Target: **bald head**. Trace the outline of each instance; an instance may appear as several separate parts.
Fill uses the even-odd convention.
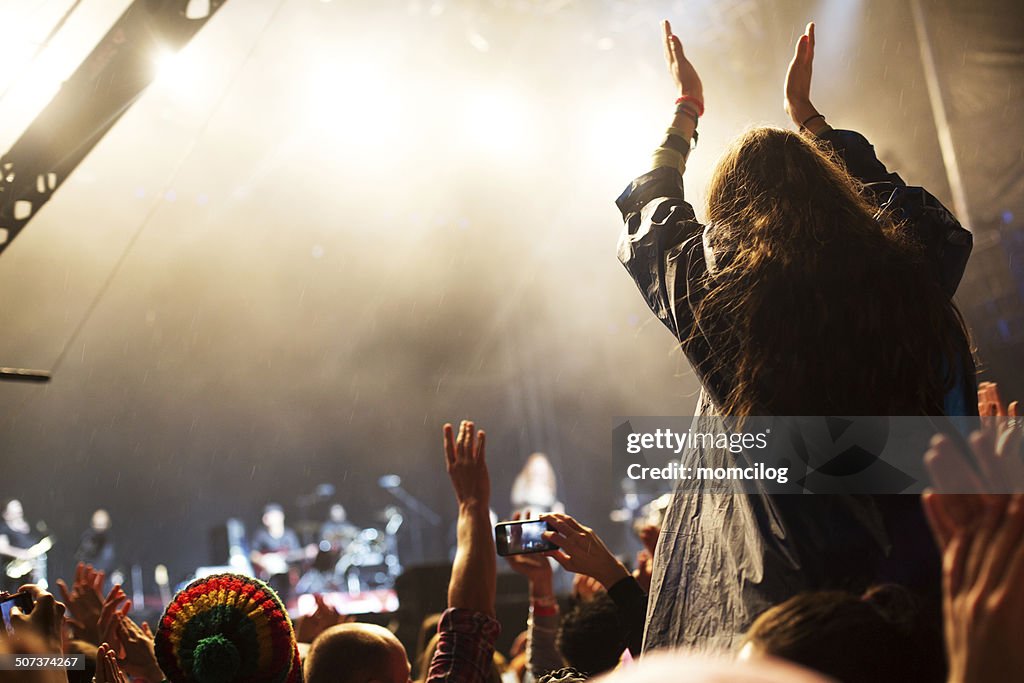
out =
[[[379,626],[362,623],[351,623],[334,626],[325,631],[315,639],[305,660],[304,671],[304,683],[407,683],[410,679],[410,668],[407,655],[400,641],[388,630]]]

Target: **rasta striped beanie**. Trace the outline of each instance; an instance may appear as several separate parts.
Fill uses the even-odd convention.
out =
[[[170,683],[301,683],[301,670],[293,627],[283,604],[275,591],[261,581],[241,575],[224,573],[196,580],[180,591],[164,611],[155,638],[155,649],[159,665]]]

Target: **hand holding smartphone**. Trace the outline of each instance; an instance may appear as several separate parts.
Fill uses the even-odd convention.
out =
[[[9,593],[5,591],[0,591],[0,613],[2,616],[3,626],[7,633],[13,633],[11,622],[11,609],[16,606],[24,614],[31,613],[34,603],[32,596],[28,591],[21,591],[14,593]]]

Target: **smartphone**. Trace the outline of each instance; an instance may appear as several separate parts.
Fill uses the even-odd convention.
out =
[[[536,520],[523,520],[498,523],[495,527],[495,534],[497,553],[502,556],[544,552],[558,549],[557,545],[544,539],[543,532],[552,530],[547,522]]]
[[[31,594],[26,591],[14,593],[9,593],[5,591],[0,591],[0,612],[2,615],[3,627],[8,633],[12,632],[10,616],[12,607],[17,606],[23,614],[28,614],[32,610],[34,602]]]

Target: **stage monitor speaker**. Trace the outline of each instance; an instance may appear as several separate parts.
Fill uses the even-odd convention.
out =
[[[431,564],[408,567],[396,580],[395,587],[399,603],[399,628],[396,634],[411,654],[415,649],[421,624],[428,615],[444,611],[447,606],[447,593],[451,572],[451,564]],[[506,626],[497,644],[500,651],[506,651],[520,631],[525,630],[528,611],[528,583],[525,577],[513,572],[501,571],[497,577],[496,608],[500,622]]]
[[[236,518],[229,518],[223,523],[211,527],[208,535],[209,565],[227,565],[238,566],[239,559],[248,557],[245,535],[245,527],[243,522]]]

